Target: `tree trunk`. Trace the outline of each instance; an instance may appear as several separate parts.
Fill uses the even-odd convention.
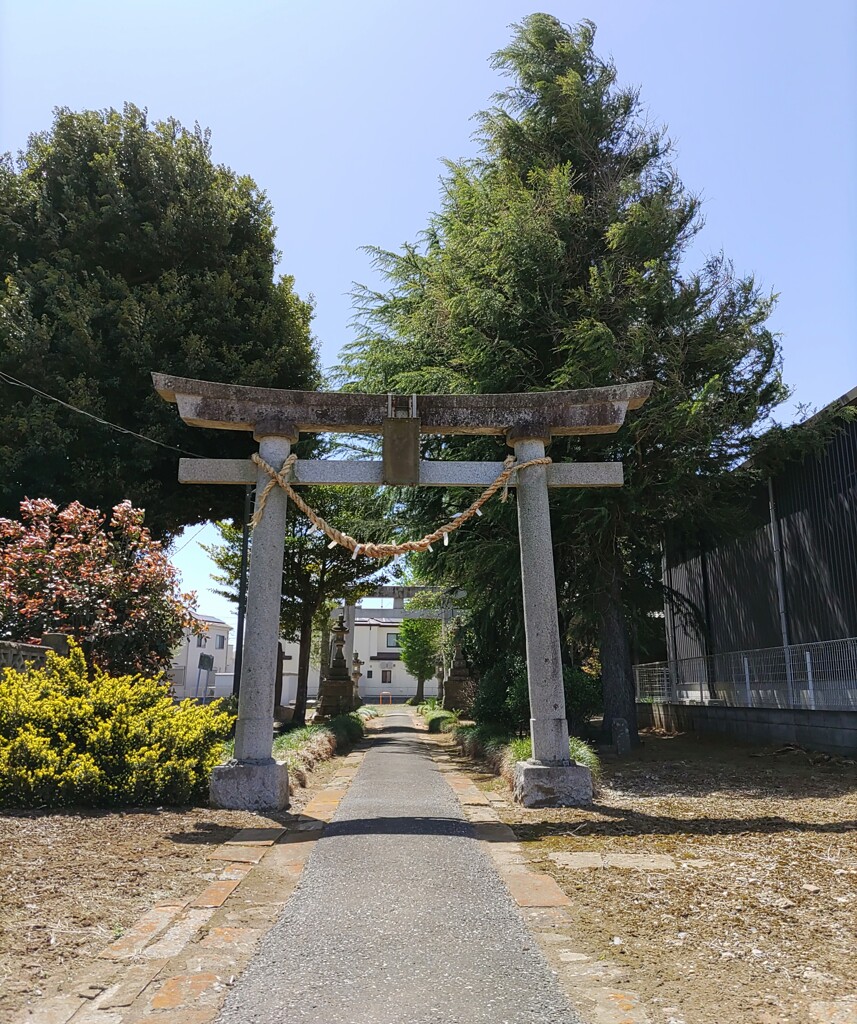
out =
[[[329,666],[331,641],[330,626],[330,616],[326,614],[324,620],[324,625],[321,632],[319,651],[319,657],[320,665],[319,670],[318,687],[320,692],[322,682]]]
[[[629,636],[621,597],[620,572],[617,567],[608,567],[608,574],[598,601],[600,621],[600,653],[604,707],[602,734],[604,742],[612,743],[612,721],[618,718],[624,719],[627,723],[632,744],[636,745],[639,741],[636,717],[636,709],[633,674],[631,663]]]
[[[424,702],[424,686],[425,680],[422,678],[418,678],[417,687],[414,699],[415,703],[419,704]]]
[[[297,688],[294,713],[292,720],[294,724],[301,726],[306,725],[306,713],[308,682],[310,663],[312,636],[313,614],[311,610],[302,614],[300,628],[298,672]]]

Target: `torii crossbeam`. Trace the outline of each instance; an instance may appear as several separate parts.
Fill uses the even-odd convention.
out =
[[[622,486],[622,463],[579,463],[529,466],[510,479],[517,495],[533,757],[516,767],[516,798],[530,806],[584,803],[592,799],[587,771],[569,761],[548,498],[550,487]],[[247,599],[246,632],[234,761],[213,771],[210,800],[216,806],[240,809],[282,808],[288,805],[287,769],[272,758],[272,719],[287,497],[281,488],[274,488],[253,534]],[[240,386],[153,374],[154,389],[166,400],[176,404],[181,418],[190,425],[216,429],[251,431],[259,444],[259,455],[269,466],[281,467],[301,432],[385,433],[402,396],[294,391]],[[574,391],[489,395],[409,395],[406,416],[412,439],[422,434],[502,435],[521,463],[545,457],[545,446],[553,436],[611,433],[621,428],[628,410],[640,407],[650,395],[651,382]],[[290,482],[295,486],[314,484],[379,486],[395,482],[385,452],[385,461],[296,461]],[[422,486],[486,487],[502,470],[502,463],[428,462],[412,459],[409,483]],[[186,483],[256,484],[258,496],[270,478],[249,460],[181,459],[178,479]]]

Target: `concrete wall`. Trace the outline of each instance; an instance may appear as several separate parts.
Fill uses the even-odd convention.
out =
[[[653,727],[670,732],[692,732],[722,735],[744,742],[762,745],[796,743],[809,749],[849,757],[857,757],[857,711],[821,711],[761,708],[723,707],[714,705],[657,703],[637,705],[638,726],[642,728]]]

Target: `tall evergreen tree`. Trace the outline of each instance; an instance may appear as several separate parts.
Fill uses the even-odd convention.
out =
[[[213,162],[208,132],[187,130],[174,120],[150,124],[144,111],[128,104],[122,112],[57,110],[52,130],[32,136],[20,158],[0,160],[0,515],[14,515],[22,498],[45,496],[62,505],[75,499],[93,507],[111,507],[126,498],[147,510],[146,522],[157,536],[197,521],[240,515],[240,491],[232,488],[182,487],[177,482],[176,452],[115,431],[51,401],[46,395],[164,443],[205,455],[243,457],[253,449],[249,434],[204,432],[187,426],[152,390],[151,371],[250,385],[311,389],[319,381],[310,329],[311,306],[295,294],[291,277],[274,278],[275,252],[271,205],[253,181]]]
[[[551,502],[560,613],[566,659],[575,646],[600,648],[607,728],[615,716],[635,722],[630,640],[658,605],[659,542],[665,520],[678,517],[695,528],[719,528],[736,491],[746,486],[746,475],[727,472],[755,450],[760,429],[786,394],[781,378],[779,342],[765,325],[774,301],[749,277],[738,277],[724,256],[711,257],[698,272],[684,270],[682,259],[700,223],[698,200],[684,188],[671,162],[671,147],[664,130],[651,126],[636,89],[619,86],[614,65],[595,54],[592,23],[568,27],[546,14],[534,14],[516,27],[510,44],[493,56],[493,66],[512,82],[478,118],[479,158],[447,164],[440,211],[432,217],[421,241],[398,252],[375,251],[376,263],[389,285],[385,293],[358,291],[361,337],[346,350],[341,369],[346,386],[393,392],[514,392],[582,388],[653,379],[653,395],[617,435],[555,439],[548,453],[557,461],[623,461],[627,478],[623,489],[553,492]],[[513,557],[517,529],[511,508],[496,503],[477,527],[461,533],[447,550],[422,557],[421,571],[452,582],[466,581],[482,651],[473,652],[481,669],[522,646],[519,577]],[[426,446],[436,458],[498,458],[496,443],[479,439],[445,439]],[[418,492],[411,500],[411,513],[426,524],[443,518],[462,495]]]

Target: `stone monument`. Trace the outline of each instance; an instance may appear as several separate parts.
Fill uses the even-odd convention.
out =
[[[444,709],[449,710],[468,711],[471,699],[469,691],[471,687],[471,675],[460,643],[456,643],[454,650],[454,657],[449,676],[445,681],[442,705]]]
[[[354,684],[343,652],[347,635],[349,631],[345,624],[344,615],[340,615],[336,625],[332,630],[334,645],[334,655],[322,681],[316,708],[316,719],[329,718],[352,711],[355,707],[354,696]]]
[[[363,661],[359,659],[359,654],[355,651],[353,654],[351,676],[353,687],[353,707],[357,708],[363,703],[359,688],[359,683],[362,676],[362,671]]]

